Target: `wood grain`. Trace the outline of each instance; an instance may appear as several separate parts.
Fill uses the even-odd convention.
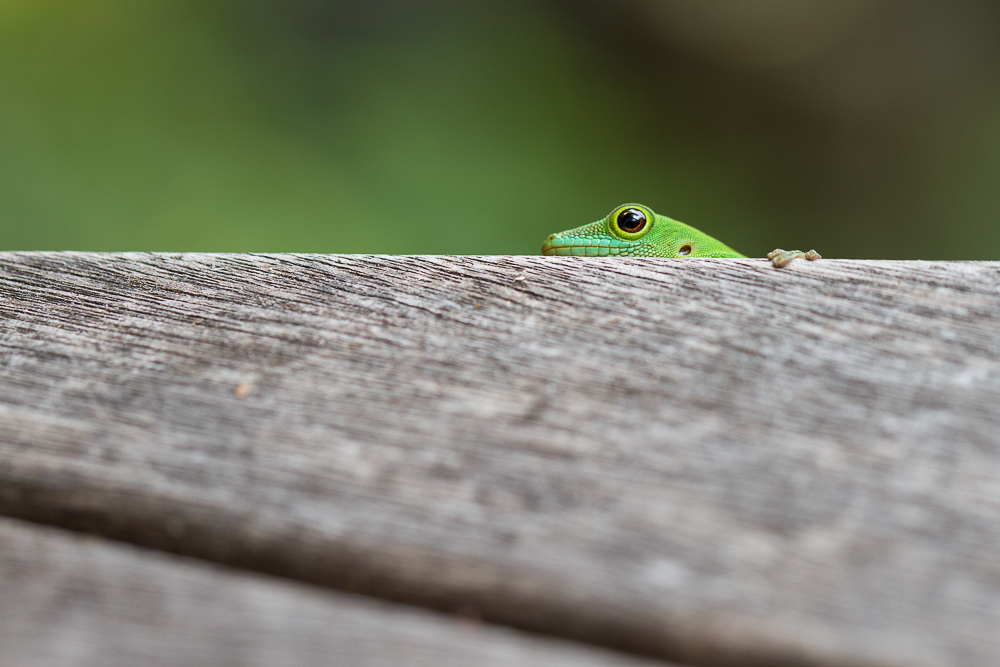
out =
[[[606,260],[582,258],[0,253],[0,511],[286,577],[443,609],[474,608],[488,620],[697,664],[786,665],[996,665],[1000,658],[1000,263],[818,261],[775,270],[763,260]]]
[[[358,596],[329,592],[284,580],[240,572],[190,559],[23,523],[0,518],[0,666],[157,667],[210,665],[214,667],[343,666],[358,667],[417,666],[436,667],[500,666],[573,667],[654,667],[654,663],[476,622]]]

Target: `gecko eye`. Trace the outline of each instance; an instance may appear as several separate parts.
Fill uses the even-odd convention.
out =
[[[619,212],[616,219],[617,226],[623,231],[630,234],[634,234],[643,230],[647,223],[647,217],[641,210],[634,208],[627,208]]]
[[[692,250],[692,246],[689,244],[685,244],[678,249],[678,256],[686,256],[691,254]]]
[[[617,207],[609,214],[604,223],[613,235],[627,242],[635,242],[651,232],[656,224],[656,216],[648,207],[634,203],[629,203]]]

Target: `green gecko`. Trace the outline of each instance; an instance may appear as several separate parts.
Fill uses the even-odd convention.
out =
[[[647,207],[637,204],[626,204],[616,208],[604,219],[587,225],[550,235],[541,248],[544,255],[601,257],[676,257],[741,258],[745,257],[717,240],[688,225],[656,213]],[[822,258],[814,249],[807,252],[776,249],[767,256],[775,267],[782,268],[796,258],[814,260]]]

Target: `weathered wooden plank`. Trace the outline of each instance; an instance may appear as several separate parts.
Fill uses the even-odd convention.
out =
[[[0,254],[0,384],[0,510],[290,577],[443,608],[472,607],[491,620],[702,664],[992,665],[1000,662],[1000,414],[1000,263],[820,261],[774,271],[762,260],[589,260],[580,258],[167,255]]]
[[[7,519],[0,519],[0,666],[156,667],[313,665],[467,667],[471,665],[594,667],[665,665],[479,623],[358,596],[329,592],[284,580],[240,572],[207,563]]]

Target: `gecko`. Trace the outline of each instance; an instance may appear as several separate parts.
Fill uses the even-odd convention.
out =
[[[542,254],[547,255],[601,257],[662,257],[743,258],[746,257],[712,237],[686,224],[655,213],[649,208],[640,204],[631,203],[616,207],[606,218],[590,224],[550,235],[542,245]],[[795,250],[788,251],[777,249],[766,255],[774,267],[782,268],[798,257],[810,260],[821,259],[821,255],[814,250],[806,252]]]

